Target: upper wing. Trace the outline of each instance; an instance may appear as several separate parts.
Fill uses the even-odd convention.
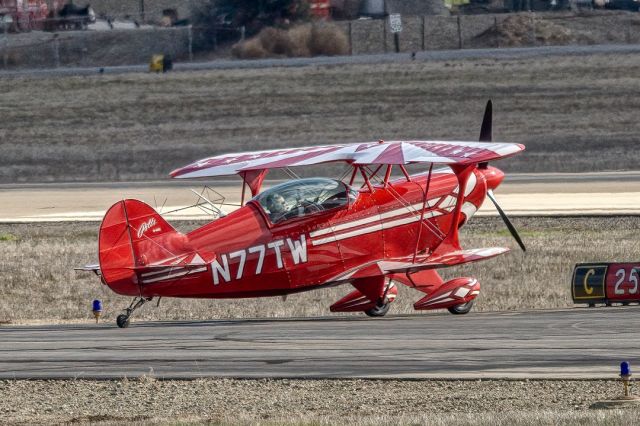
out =
[[[172,178],[191,178],[229,175],[258,170],[302,166],[331,162],[342,161],[353,164],[399,164],[422,163],[447,164],[469,164],[489,161],[513,155],[525,149],[523,145],[511,143],[493,143],[450,141],[399,141],[383,142],[374,142],[318,146],[227,154],[207,158],[170,172]]]

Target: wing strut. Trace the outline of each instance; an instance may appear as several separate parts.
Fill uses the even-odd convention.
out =
[[[431,255],[442,255],[448,252],[462,250],[459,241],[459,225],[466,187],[469,178],[476,166],[474,163],[470,165],[452,165],[451,167],[455,174],[458,180],[458,191],[455,209],[452,214],[452,219],[449,231],[448,232],[443,240],[434,251]]]
[[[428,193],[432,176],[433,164],[431,162],[429,169],[426,186],[423,192],[423,205],[421,211],[418,234],[412,262],[415,262],[417,255],[418,249],[420,245],[424,217],[424,213],[427,207],[428,199]]]
[[[256,170],[243,171],[239,173],[244,182],[250,189],[252,196],[256,196],[260,191],[262,184],[267,173],[269,169],[258,169]],[[241,205],[244,203],[244,185],[243,188],[243,193]]]

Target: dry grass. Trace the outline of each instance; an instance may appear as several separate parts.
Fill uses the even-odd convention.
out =
[[[107,181],[164,178],[169,171],[199,158],[225,152],[338,142],[404,138],[476,139],[486,99],[494,99],[494,138],[527,144],[527,152],[499,164],[504,170],[529,172],[637,169],[640,153],[636,148],[640,125],[640,100],[635,91],[640,63],[640,55],[599,55],[595,56],[509,60],[450,61],[400,64],[195,72],[158,75],[135,74],[44,79],[0,78],[2,124],[0,128],[0,182],[67,180]]]
[[[599,411],[588,410],[590,403],[619,395],[620,385],[613,381],[507,381],[485,380],[480,381],[322,380],[255,380],[209,379],[189,381],[165,381],[144,377],[136,380],[90,381],[0,381],[0,391],[5,396],[0,402],[0,414],[5,421],[12,422],[57,424],[62,422],[81,423],[118,424],[134,422],[138,424],[243,424],[384,425],[411,424],[418,425],[557,425],[624,425],[637,423],[638,409]]]
[[[603,218],[513,218],[528,247],[526,255],[516,250],[496,259],[441,271],[444,277],[476,276],[483,286],[475,309],[480,311],[571,307],[570,282],[573,266],[576,262],[601,261],[637,261],[630,253],[636,253],[637,238],[630,230],[640,228],[640,217]],[[114,294],[89,273],[75,273],[71,268],[94,262],[97,257],[97,224],[79,223],[0,225],[0,301],[0,323],[9,321],[18,323],[31,320],[58,321],[90,321],[91,302],[95,297],[104,301],[104,320],[111,321],[130,300]],[[191,300],[165,299],[157,310],[153,303],[140,310],[138,319],[210,319],[217,318],[329,316],[328,306],[351,290],[346,286],[333,288],[292,295],[284,303],[280,297],[242,300]],[[462,232],[463,247],[516,246],[498,218],[475,218]],[[401,286],[399,297],[392,307],[391,314],[413,313],[412,304],[422,296],[417,291]]]

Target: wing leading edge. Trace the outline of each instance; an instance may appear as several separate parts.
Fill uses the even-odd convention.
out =
[[[514,143],[447,141],[381,141],[364,143],[344,144],[225,154],[203,159],[171,172],[170,176],[174,178],[191,178],[223,176],[268,169],[303,166],[332,162],[345,162],[356,165],[377,164],[398,164],[427,163],[449,165],[464,165],[490,161],[510,156],[524,150],[524,145]]]

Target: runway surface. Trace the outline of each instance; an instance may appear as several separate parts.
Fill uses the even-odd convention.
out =
[[[281,377],[296,378],[615,378],[622,360],[637,366],[640,346],[640,306],[623,307],[577,308],[567,310],[493,313],[473,313],[463,316],[454,316],[447,313],[383,318],[343,317],[315,319],[133,323],[129,329],[117,329],[115,324],[0,327],[0,379],[17,378],[92,378],[99,379],[150,374],[166,378],[230,377],[249,378]]]
[[[124,198],[136,198],[145,201],[165,213],[191,205],[199,199],[189,188],[200,192],[205,183],[220,193],[228,203],[239,203],[241,192],[240,179],[208,182],[159,181],[151,182],[34,184],[0,184],[0,222],[100,221],[108,208],[114,203]],[[640,214],[640,172],[607,172],[595,173],[509,174],[495,193],[502,207],[510,216],[527,215],[557,215]],[[165,216],[170,220],[205,219],[211,218],[201,210],[195,208],[183,210]],[[490,202],[485,202],[477,215],[498,215]],[[233,210],[235,206],[223,206],[227,212]],[[278,183],[266,181],[265,187]],[[208,194],[209,199],[213,200],[217,195]]]

